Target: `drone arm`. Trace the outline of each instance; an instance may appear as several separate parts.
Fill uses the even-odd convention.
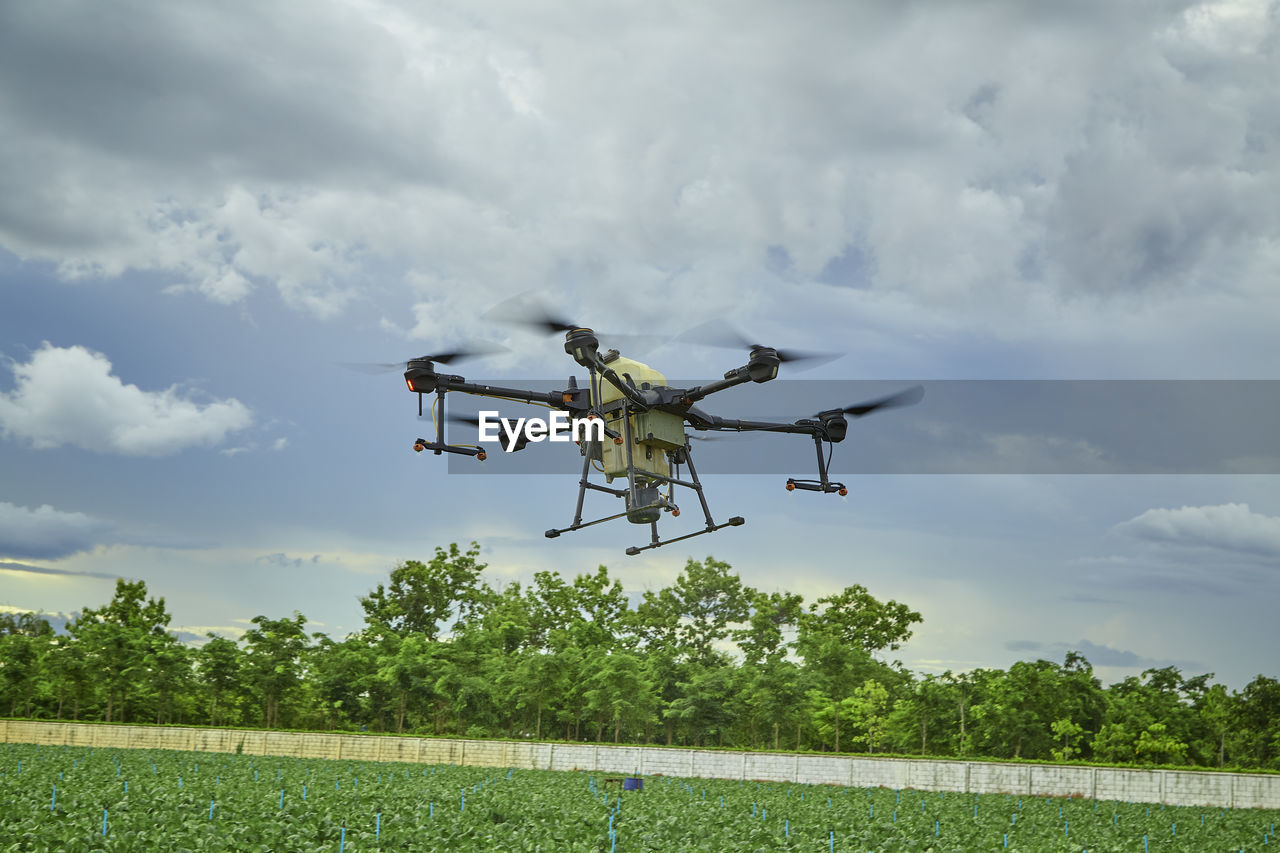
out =
[[[735,431],[739,432],[754,431],[812,435],[820,434],[821,424],[811,421],[803,420],[788,424],[763,421],[728,419],[706,413],[692,406],[684,415],[694,429],[717,431]]]
[[[706,385],[698,386],[687,391],[683,397],[689,403],[695,403],[710,395],[745,383],[752,380],[745,366],[728,372],[722,380],[718,380]]]
[[[561,391],[541,392],[523,389],[486,385],[468,382],[461,376],[436,375],[437,387],[445,391],[456,391],[472,395],[528,403],[538,403],[575,412],[580,411],[584,413],[590,409],[584,388]]]

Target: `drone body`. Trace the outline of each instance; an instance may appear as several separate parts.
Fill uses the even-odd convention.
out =
[[[409,390],[419,395],[419,416],[424,394],[435,393],[431,411],[436,427],[435,441],[418,438],[414,450],[469,455],[484,461],[488,454],[478,445],[447,443],[445,433],[445,396],[449,391],[545,406],[566,415],[577,427],[585,419],[593,429],[575,439],[583,462],[574,519],[568,527],[546,531],[547,538],[624,517],[633,523],[650,525],[650,543],[625,549],[629,555],[745,522],[739,515],[719,524],[714,521],[694,465],[687,429],[720,432],[772,432],[809,435],[815,443],[819,476],[816,480],[788,479],[785,488],[846,495],[845,485],[829,480],[825,448],[845,440],[848,416],[860,417],[875,410],[917,403],[924,392],[919,386],[889,397],[849,407],[832,409],[789,423],[724,419],[699,409],[696,404],[711,395],[745,383],[764,383],[776,378],[780,363],[805,357],[752,344],[748,362],[711,383],[690,388],[671,388],[661,372],[610,349],[602,354],[597,336],[591,329],[555,323],[554,331],[565,331],[564,351],[589,372],[589,386],[583,390],[572,376],[563,390],[544,392],[471,383],[461,376],[437,373],[435,363],[447,363],[460,353],[426,356],[407,362],[404,376]],[[678,487],[695,493],[705,518],[702,530],[662,540],[657,525],[663,512],[681,515],[675,497]],[[583,522],[584,497],[591,490],[624,499],[624,511]],[[511,429],[499,437],[504,451],[515,452],[541,438],[525,425],[523,434]],[[604,484],[591,481],[592,470],[603,475]],[[478,424],[477,419],[461,418],[453,420]]]

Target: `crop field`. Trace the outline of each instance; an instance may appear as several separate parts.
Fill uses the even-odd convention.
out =
[[[144,849],[227,851],[592,851],[813,851],[929,851],[955,853],[990,851],[1107,851],[1270,851],[1279,812],[1052,799],[675,778],[647,777],[641,791],[622,791],[616,779],[584,773],[316,760],[242,755],[7,745],[0,749],[0,851],[128,851]]]

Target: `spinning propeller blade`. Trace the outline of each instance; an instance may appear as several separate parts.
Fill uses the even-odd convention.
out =
[[[562,315],[553,314],[531,290],[502,301],[482,314],[482,318],[509,325],[521,326],[542,334],[564,333],[576,329],[589,327],[576,323]]]
[[[910,406],[919,403],[925,394],[922,386],[917,385],[903,391],[874,400],[850,406],[844,408],[843,412],[857,418],[881,409]]]
[[[474,343],[458,349],[435,354],[419,356],[409,360],[389,363],[341,362],[341,366],[364,373],[376,374],[397,371],[404,371],[411,360],[423,360],[444,364],[471,359],[502,352],[508,352],[507,348],[495,344],[485,343]]]
[[[724,320],[713,320],[688,330],[677,337],[677,340],[728,349],[735,349],[751,351],[767,348],[763,345],[752,341],[747,335]],[[780,362],[792,364],[810,362],[807,367],[813,367],[842,357],[844,353],[783,349],[774,348]]]
[[[578,329],[593,329],[588,325],[574,322],[566,316],[552,311],[531,291],[503,301],[484,313],[483,318],[508,325],[526,328],[535,333],[547,335],[562,334]],[[664,342],[665,338],[652,335],[620,334],[595,331],[596,336],[600,342],[602,352],[612,345],[636,351],[646,351]]]

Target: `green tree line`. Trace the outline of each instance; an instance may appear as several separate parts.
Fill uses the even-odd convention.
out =
[[[902,603],[879,600],[857,584],[807,604],[799,594],[753,590],[722,561],[690,559],[673,585],[632,600],[604,566],[568,580],[551,571],[496,589],[486,582],[477,544],[437,548],[430,561],[405,561],[365,597],[363,629],[340,640],[307,631],[305,615],[257,616],[239,642],[212,634],[197,648],[172,635],[164,599],[149,597],[144,582],[119,580],[110,603],[77,613],[61,634],[37,613],[0,614],[0,713],[30,718],[244,726],[778,749],[1280,769],[1280,681],[1260,675],[1242,690],[1232,692],[1206,674],[1186,678],[1174,667],[1158,668],[1104,688],[1084,656],[1070,651],[1062,663],[1040,660],[994,669],[919,675],[886,658],[910,637],[921,616]]]

